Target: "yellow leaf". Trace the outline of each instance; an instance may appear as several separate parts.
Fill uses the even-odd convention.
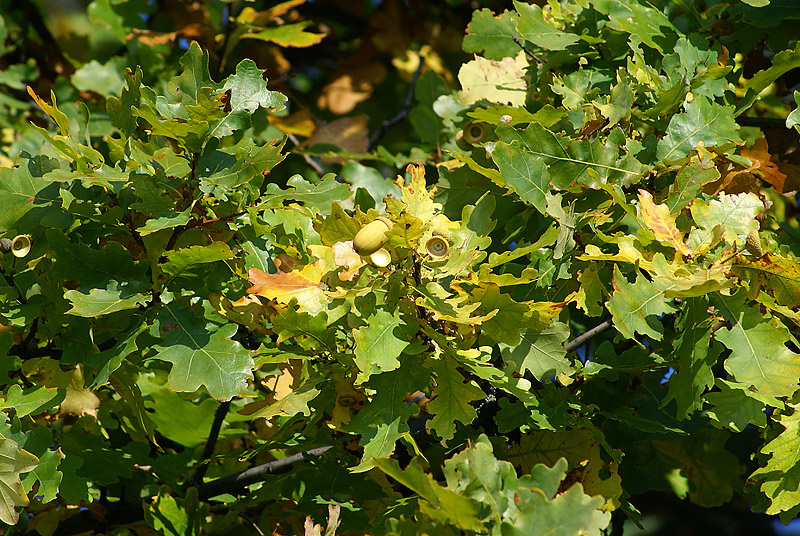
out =
[[[669,243],[683,256],[688,256],[692,253],[683,240],[683,234],[677,228],[675,223],[676,217],[670,213],[669,208],[664,204],[654,205],[652,195],[644,190],[639,190],[639,200],[641,208],[641,216],[645,225],[651,230],[659,241]]]

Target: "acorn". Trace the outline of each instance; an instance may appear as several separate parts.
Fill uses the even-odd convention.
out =
[[[746,237],[745,248],[750,254],[754,256],[759,258],[763,256],[763,250],[759,235],[757,230],[751,230]]]
[[[381,248],[376,251],[372,253],[369,257],[371,264],[379,268],[385,268],[391,264],[391,254],[385,248]]]
[[[386,233],[391,227],[391,223],[387,218],[379,217],[373,221],[362,227],[355,236],[353,240],[353,248],[356,253],[362,256],[369,256],[380,249],[387,242]]]
[[[426,241],[425,248],[428,254],[435,259],[442,259],[448,256],[450,244],[443,236],[435,235]]]

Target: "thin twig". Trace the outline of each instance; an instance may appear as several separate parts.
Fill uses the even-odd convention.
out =
[[[309,154],[301,153],[303,157],[306,161],[308,165],[312,167],[320,176],[324,175],[324,170]],[[297,147],[300,143],[294,134],[288,133],[287,136],[290,141]]]
[[[518,45],[527,56],[535,61],[540,64],[546,63],[545,61],[539,58],[531,52],[519,38],[513,35],[512,40]]]
[[[264,464],[199,485],[198,489],[199,499],[206,499],[224,493],[233,493],[247,485],[262,481],[265,477],[279,472],[290,467],[295,463],[304,460],[306,456],[319,456],[333,447],[329,445],[312,449],[278,460]]]
[[[393,118],[384,120],[380,127],[373,134],[370,138],[368,147],[368,151],[373,150],[376,145],[391,128],[402,121],[409,114],[417,82],[421,74],[424,63],[422,56],[419,56],[419,63],[411,82],[403,106],[398,114]]]
[[[204,463],[198,467],[192,479],[196,483],[201,484],[209,465],[211,456],[213,455],[214,450],[222,425],[230,407],[231,401],[223,401],[218,407],[215,412],[214,420],[203,452],[200,458]]]
[[[571,341],[565,344],[564,347],[567,352],[571,352],[578,349],[591,339],[603,333],[612,327],[612,323],[611,319],[608,319],[586,332],[578,336]]]

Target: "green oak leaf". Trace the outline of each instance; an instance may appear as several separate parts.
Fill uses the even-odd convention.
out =
[[[43,178],[36,171],[31,161],[22,159],[17,167],[0,167],[0,203],[4,209],[0,213],[0,229],[4,230],[13,228],[19,219],[35,206],[37,202],[45,201],[41,196],[42,190],[51,183]]]
[[[274,142],[257,145],[251,138],[246,138],[235,145],[216,149],[216,142],[209,142],[197,163],[197,176],[203,179],[199,187],[203,192],[212,193],[215,187],[227,192],[238,188],[267,173],[285,158],[281,153],[283,143]],[[256,180],[256,184],[261,184]]]
[[[209,72],[209,52],[202,50],[196,41],[192,41],[188,51],[180,58],[180,64],[183,69],[182,73],[169,82],[168,89],[171,93],[176,94],[183,104],[198,104],[203,89],[216,90],[221,86],[211,79]]]
[[[545,502],[536,490],[523,489],[519,494],[519,502],[516,506],[518,513],[509,521],[503,524],[503,535],[516,536],[548,536],[552,534],[566,535],[571,534],[602,536],[611,519],[611,513],[602,510],[604,503],[603,498],[586,494],[581,483],[575,483],[564,492]]]
[[[755,217],[764,207],[763,202],[755,195],[751,193],[729,194],[719,194],[718,199],[705,200],[698,198],[693,201],[690,209],[693,218],[698,227],[692,230],[687,241],[689,247],[696,250],[705,244],[714,240],[717,226],[722,226],[724,239],[731,244],[735,243],[742,244],[747,234],[753,230],[758,230],[759,224]]]
[[[781,414],[778,421],[783,428],[779,435],[767,443],[759,452],[771,456],[767,462],[752,473],[749,479],[760,484],[759,489],[769,498],[769,505],[765,512],[772,515],[795,509],[800,502],[800,466],[797,462],[797,458],[800,451],[800,405],[790,405],[791,415]]]
[[[267,186],[266,194],[262,197],[263,201],[259,202],[258,209],[267,208],[274,208],[282,206],[284,201],[291,200],[303,203],[307,207],[320,210],[325,209],[330,209],[332,202],[343,201],[353,194],[347,184],[338,182],[334,174],[326,174],[319,183],[313,184],[307,181],[300,175],[293,175],[287,182],[287,189],[283,190],[276,184],[272,183]]]
[[[481,434],[478,439],[470,443],[467,448],[445,461],[443,471],[449,489],[485,505],[495,519],[499,520],[503,514],[512,506],[518,486],[518,481],[516,471],[510,462],[495,459],[492,444],[486,435]],[[556,490],[559,483],[555,483]]]
[[[629,339],[635,339],[635,332],[648,336],[656,340],[661,340],[663,328],[657,318],[660,315],[673,312],[676,308],[669,303],[662,293],[642,274],[637,273],[636,281],[632,284],[627,281],[615,263],[613,281],[615,289],[611,299],[607,303],[607,308],[612,315],[614,324],[623,336]]]
[[[526,151],[522,151],[519,143],[510,144],[499,141],[492,152],[492,159],[497,165],[507,186],[517,193],[522,201],[534,206],[540,213],[546,215],[546,194],[549,190],[549,175],[544,160]]]
[[[635,0],[597,0],[592,4],[598,11],[607,15],[610,19],[609,28],[628,33],[636,37],[648,46],[657,50],[663,54],[673,48],[676,38],[679,33],[667,16],[660,10],[649,5],[644,5]]]
[[[669,196],[665,202],[671,214],[677,214],[690,203],[701,192],[703,185],[713,182],[719,178],[720,174],[715,165],[713,158],[693,158],[690,162],[680,169],[669,188]]]
[[[488,235],[494,228],[496,221],[493,217],[496,205],[495,196],[485,193],[475,205],[464,206],[462,210],[461,227],[450,232],[455,242],[450,248],[449,256],[447,262],[438,272],[438,277],[442,278],[452,275],[457,275],[469,267],[484,259],[487,254],[480,250],[486,249],[491,243],[491,239]]]
[[[567,352],[564,347],[564,343],[570,336],[569,326],[561,322],[555,321],[543,330],[527,329],[522,332],[520,344],[513,346],[501,343],[499,346],[503,360],[522,376],[529,370],[537,380],[543,381],[552,376],[570,375],[573,371],[572,363],[566,356]]]
[[[60,463],[66,456],[58,450],[51,450],[47,449],[39,457],[39,462],[35,468],[30,471],[22,481],[24,488],[27,492],[31,491],[36,483],[39,482],[38,494],[42,496],[42,502],[45,503],[55,500],[59,491],[59,486],[63,478],[63,473],[58,470]]]
[[[235,256],[228,245],[222,242],[215,242],[205,246],[197,245],[165,252],[166,262],[159,265],[161,272],[171,280],[190,270],[198,265],[231,259]]]
[[[662,407],[672,400],[676,402],[678,419],[685,419],[694,411],[702,408],[701,396],[706,389],[714,386],[714,375],[712,368],[718,360],[721,349],[718,345],[710,345],[713,321],[707,312],[708,304],[706,299],[699,297],[687,299],[687,304],[676,323],[676,330],[680,333],[674,344],[672,355],[679,362],[675,372],[670,378],[668,384],[668,392],[662,403]]]
[[[628,120],[630,117],[635,96],[628,82],[628,76],[620,70],[618,83],[612,88],[607,101],[594,101],[593,103],[603,116],[607,118],[609,122],[606,128],[612,127],[623,120]]]
[[[666,134],[657,144],[657,157],[665,161],[674,161],[679,160],[691,153],[697,146],[702,144],[706,147],[716,147],[729,142],[738,143],[743,142],[738,133],[738,126],[734,120],[731,108],[716,103],[703,96],[698,95],[689,103],[685,107],[685,112],[671,117]]]
[[[452,524],[461,529],[475,531],[482,531],[482,525],[476,516],[478,508],[474,501],[438,484],[432,475],[425,473],[417,460],[414,460],[402,470],[395,459],[377,458],[373,460],[372,465],[420,496],[420,507],[423,512],[434,519]]]
[[[157,216],[148,220],[141,226],[136,229],[138,233],[144,236],[165,229],[169,229],[185,225],[191,220],[191,210],[190,208],[180,212],[171,212],[162,216]]]
[[[66,313],[88,318],[94,318],[124,310],[135,309],[144,304],[152,298],[148,295],[134,291],[141,285],[131,284],[120,284],[116,281],[110,281],[105,289],[93,288],[87,292],[79,290],[68,290],[63,296],[71,303],[72,308]]]
[[[771,64],[769,68],[757,72],[744,86],[745,94],[736,109],[735,115],[738,115],[751,106],[756,100],[761,92],[785,73],[800,66],[800,42],[797,42],[794,50],[788,49],[782,50],[776,54],[771,59]]]
[[[65,390],[48,387],[42,385],[36,386],[23,390],[20,386],[15,384],[8,388],[5,394],[5,400],[3,404],[5,408],[13,408],[16,414],[20,418],[30,414],[37,415],[42,412],[57,406],[64,400],[65,394]]]
[[[717,294],[712,296],[712,303],[730,326],[715,331],[715,338],[731,350],[731,354],[725,361],[724,367],[738,382],[746,385],[762,395],[775,397],[790,396],[797,390],[800,379],[800,357],[786,346],[791,337],[788,328],[774,316],[762,314],[758,307],[746,303],[746,292],[742,289],[732,296]]]
[[[466,34],[462,44],[462,49],[469,53],[479,53],[484,57],[491,60],[499,60],[505,57],[514,56],[519,52],[519,45],[512,40],[517,34],[516,25],[519,18],[517,13],[508,11],[496,16],[488,9],[484,8],[473,12],[471,22],[467,25]]]
[[[231,135],[234,131],[248,128],[251,124],[250,117],[257,109],[261,107],[271,111],[279,111],[284,108],[287,100],[285,96],[277,92],[267,90],[267,82],[263,77],[263,71],[257,67],[255,62],[249,59],[245,59],[238,64],[235,72],[226,79],[220,91],[228,93],[228,106],[224,116],[210,128],[210,135],[219,138]]]
[[[355,351],[355,361],[360,370],[359,379],[362,381],[371,375],[396,369],[400,366],[399,358],[405,348],[409,346],[417,331],[415,325],[397,311],[390,312],[384,309],[379,309],[365,318],[367,325],[354,330],[353,336],[356,344]]]
[[[562,190],[576,182],[595,189],[601,184],[611,183],[626,186],[639,180],[646,170],[645,166],[629,155],[619,159],[619,145],[624,145],[625,138],[620,129],[615,129],[604,144],[599,140],[575,140],[550,131],[538,123],[532,123],[526,130],[519,130],[506,126],[499,126],[496,131],[500,140],[509,144],[518,140],[523,149],[542,159],[546,165],[553,185]]]
[[[227,400],[238,394],[246,387],[248,379],[252,378],[253,357],[237,342],[230,339],[238,331],[235,323],[219,327],[207,324],[190,311],[173,302],[163,307],[160,317],[159,327],[161,342],[152,347],[157,351],[156,358],[173,364],[168,379],[170,388],[177,391],[195,391],[202,385],[206,387],[211,397]]]
[[[541,7],[535,4],[528,4],[514,0],[514,6],[519,15],[517,22],[517,30],[523,38],[546,50],[562,50],[580,40],[580,35],[564,32],[545,21]]]
[[[345,430],[361,436],[360,444],[364,446],[363,462],[354,471],[359,472],[369,470],[369,458],[386,458],[394,452],[396,441],[409,432],[407,422],[409,417],[419,410],[405,401],[405,395],[426,389],[431,379],[424,377],[428,370],[408,363],[393,371],[372,375],[366,385],[375,392],[364,408],[354,415],[350,423],[345,426]]]
[[[166,536],[181,536],[192,530],[190,518],[188,512],[169,494],[165,486],[154,500],[149,502],[145,507],[144,516],[148,523],[157,533]]]
[[[442,441],[447,441],[455,435],[456,421],[468,426],[477,417],[477,413],[471,402],[484,398],[486,394],[471,380],[467,381],[457,368],[458,363],[444,354],[437,359],[430,359],[424,364],[435,373],[436,377],[434,390],[437,396],[426,405],[427,410],[435,416],[425,424],[428,429],[435,432]]]
[[[277,344],[290,339],[294,340],[299,346],[306,350],[323,350],[333,353],[335,349],[335,333],[328,328],[328,318],[326,312],[320,312],[314,315],[298,310],[292,306],[280,309],[280,312],[272,318],[273,330],[278,336]]]
[[[95,250],[74,239],[54,230],[48,230],[45,235],[48,245],[52,250],[53,259],[56,261],[51,269],[52,278],[61,281],[77,281],[81,288],[87,289],[98,288],[106,288],[110,280],[131,284],[135,281],[145,281],[147,268],[144,261],[134,261],[131,256],[131,252],[119,243],[111,241],[106,243],[103,249]]]
[[[735,432],[742,432],[749,423],[762,429],[767,426],[767,416],[765,412],[767,406],[776,407],[780,409],[784,409],[784,404],[773,397],[767,397],[750,391],[747,385],[723,380],[718,378],[715,385],[721,390],[708,393],[702,397],[710,406],[705,413],[721,427],[727,428]]]

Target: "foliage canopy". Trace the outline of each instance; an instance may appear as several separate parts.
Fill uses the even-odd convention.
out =
[[[706,508],[743,503],[788,522],[799,513],[800,229],[797,218],[798,143],[800,91],[790,89],[800,63],[800,44],[792,32],[800,15],[790,1],[646,2],[623,0],[522,3],[473,9],[460,2],[282,2],[93,0],[85,11],[41,16],[43,5],[1,3],[0,226],[7,252],[0,260],[0,365],[3,375],[0,421],[0,522],[45,535],[83,532],[188,534],[245,533],[601,534],[640,519],[639,499],[648,492],[664,492]]]

